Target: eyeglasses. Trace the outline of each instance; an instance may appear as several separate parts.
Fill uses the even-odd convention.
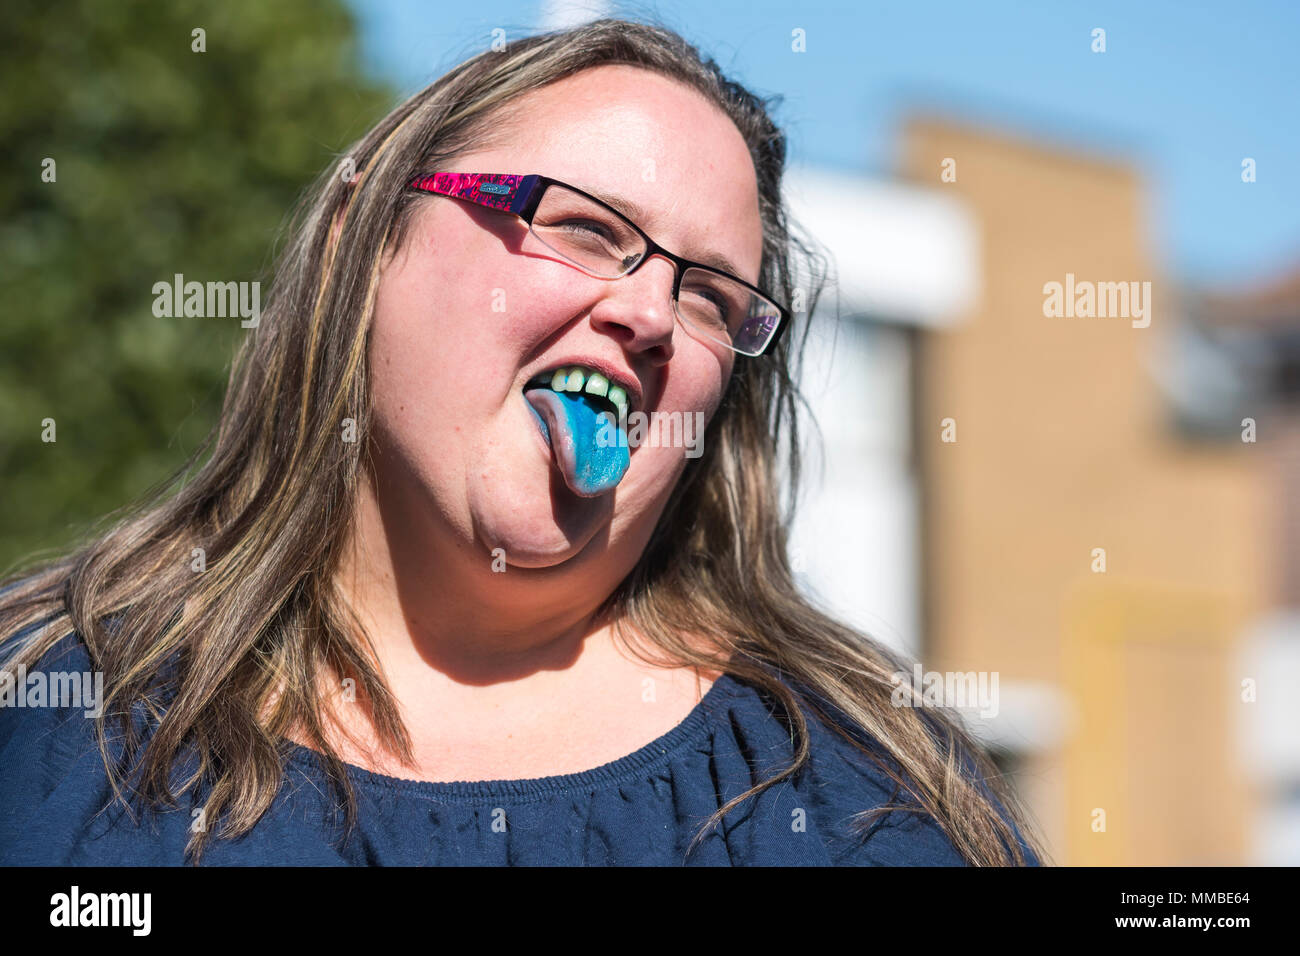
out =
[[[603,201],[575,187],[538,175],[523,175],[443,172],[416,178],[407,185],[411,189],[462,199],[522,218],[534,237],[555,253],[593,277],[613,279],[629,275],[656,254],[674,263],[675,275],[672,297],[675,313],[689,330],[748,357],[761,355],[774,344],[789,323],[789,313],[762,290],[722,270],[677,256],[651,240],[639,227]]]

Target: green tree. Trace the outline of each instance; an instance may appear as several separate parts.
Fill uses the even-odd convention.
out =
[[[0,187],[0,540],[0,570],[38,551],[64,546],[97,519],[137,497],[181,465],[215,421],[234,349],[247,330],[235,318],[155,317],[153,285],[181,273],[189,281],[260,282],[264,304],[272,255],[291,207],[306,185],[391,105],[391,92],[361,73],[351,14],[339,0],[219,0],[177,3],[134,0],[9,0],[0,28],[0,142],[7,158]],[[42,441],[44,420],[54,419],[56,442]]]

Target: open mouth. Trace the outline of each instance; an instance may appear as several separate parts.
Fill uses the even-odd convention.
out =
[[[523,387],[523,395],[553,453],[553,460],[570,491],[581,497],[597,497],[614,489],[622,479],[630,463],[626,424],[630,403],[627,389],[610,381],[603,373],[583,366],[567,365],[534,377]]]
[[[631,405],[627,389],[611,381],[601,372],[580,365],[563,366],[537,375],[524,386],[525,392],[537,388],[548,388],[555,392],[570,393],[578,396],[589,404],[598,413],[603,411],[611,413],[617,421],[625,420]]]

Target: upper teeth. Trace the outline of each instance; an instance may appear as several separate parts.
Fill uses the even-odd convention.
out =
[[[600,372],[579,366],[557,368],[551,377],[550,386],[554,391],[581,392],[597,396],[606,397],[616,408],[620,419],[626,416],[628,409],[628,401],[626,389],[612,383]]]

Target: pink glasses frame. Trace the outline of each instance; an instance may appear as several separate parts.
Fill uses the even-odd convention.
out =
[[[676,302],[684,272],[689,268],[700,269],[720,275],[740,284],[773,306],[779,315],[774,329],[769,326],[762,328],[768,336],[757,353],[730,346],[735,352],[752,357],[763,354],[772,348],[790,323],[790,313],[762,289],[732,274],[708,265],[684,258],[670,252],[655,242],[638,226],[602,200],[577,187],[537,174],[520,175],[506,174],[440,172],[413,179],[408,185],[409,189],[466,200],[487,208],[516,215],[531,227],[532,219],[546,189],[553,184],[575,192],[603,207],[623,221],[644,240],[648,251],[624,275],[630,274],[656,254],[672,261],[676,268],[673,297]]]

